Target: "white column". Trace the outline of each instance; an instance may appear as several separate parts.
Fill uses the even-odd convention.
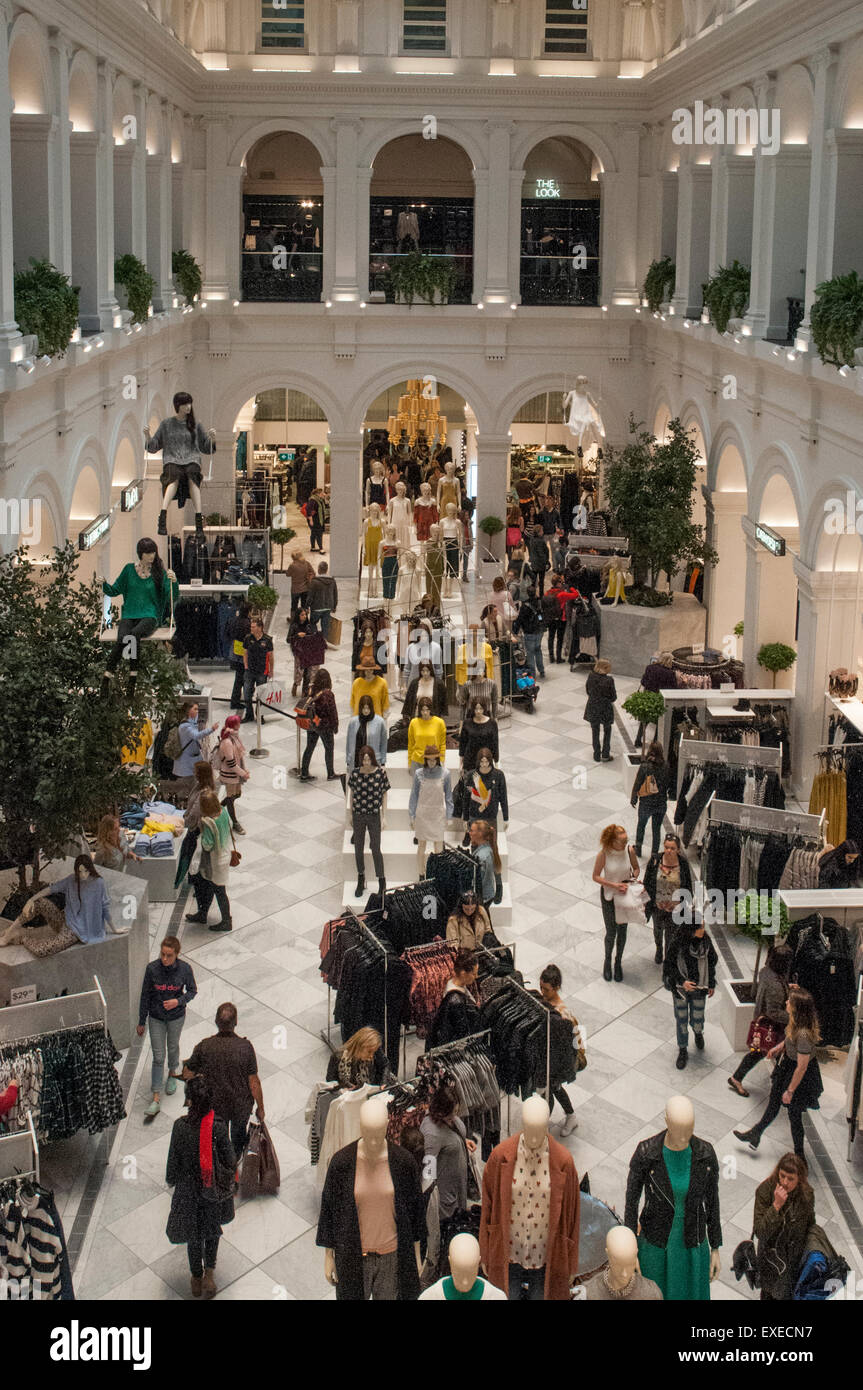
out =
[[[101,136],[95,132],[72,132],[70,139],[70,170],[76,193],[70,211],[70,229],[72,244],[71,276],[73,283],[79,286],[79,323],[84,330],[93,331],[112,325],[112,316],[103,321],[100,311],[100,287],[102,267],[100,263],[100,221],[105,210],[100,206],[99,187]]]
[[[97,65],[97,105],[96,196],[97,206],[95,243],[98,327],[105,328],[111,326],[119,310],[114,293],[114,263],[115,259],[114,226],[114,155],[113,132],[113,92],[114,70],[101,60]]]
[[[364,288],[368,282],[368,256],[365,267],[359,265],[359,231],[361,219],[368,227],[368,203],[361,204],[358,162],[358,149],[361,121],[352,118],[339,116],[331,119],[330,126],[336,137],[335,218],[335,241],[333,275],[331,297],[335,304],[358,304],[365,296]]]
[[[240,167],[229,167],[225,181],[226,191],[225,218],[227,232],[226,257],[229,297],[231,301],[241,299],[243,219],[242,194],[244,184],[245,170]]]
[[[751,264],[755,168],[753,158],[724,152],[719,154],[716,167],[710,265],[710,274],[737,259],[743,264]]]
[[[54,111],[57,121],[53,136],[51,155],[51,238],[53,263],[66,274],[71,274],[72,264],[70,158],[69,79],[69,48],[58,29],[49,29],[49,43],[53,84]]]
[[[761,680],[765,675],[758,666],[756,658],[760,647],[759,636],[759,612],[764,560],[767,553],[754,538],[754,526],[747,516],[742,521],[746,551],[746,568],[743,655],[748,688],[759,688]]]
[[[788,297],[803,297],[803,279],[800,273],[806,261],[806,225],[801,212],[807,204],[811,157],[809,148],[784,146],[774,156],[766,156],[763,161],[769,166],[760,182],[761,199],[760,242],[757,248],[753,237],[753,287],[746,322],[752,321],[753,334],[784,342],[788,321]],[[756,322],[763,325],[764,331],[759,335],[755,331]],[[758,278],[755,284],[755,263],[758,267]]]
[[[601,274],[601,303],[633,305],[640,301],[640,288],[637,277],[639,168],[641,127],[637,125],[624,125],[618,129],[618,172],[601,174],[602,196],[601,210],[603,254]]]
[[[863,188],[863,130],[833,130],[827,133],[826,141],[828,172],[825,200],[827,209],[827,224],[815,284],[836,275],[846,274],[863,264],[863,226],[855,198],[848,197],[848,190]],[[807,273],[807,319],[800,331],[801,336],[808,330],[809,288],[810,277]],[[815,180],[815,153],[813,149],[813,184]]]
[[[799,596],[798,657],[796,665],[795,697],[792,712],[793,789],[798,796],[808,797],[816,765],[812,756],[822,741],[827,674],[834,663],[829,644],[831,625],[829,619],[836,575],[811,571],[795,556],[794,564]],[[846,581],[844,598],[856,607],[857,574],[837,576]]]
[[[715,492],[706,497],[708,542],[719,552],[720,562],[715,569],[708,566],[705,577],[704,601],[708,611],[708,644],[722,651],[727,638],[733,634],[736,624],[744,619],[747,575],[744,543],[741,531],[741,522],[747,508],[747,492],[731,493]]]
[[[170,153],[170,137],[171,125],[170,110],[165,103],[161,103],[159,113],[160,151],[147,155],[147,260],[148,268],[155,281],[153,303],[156,313],[173,308],[174,292],[172,268],[172,201],[173,183]]]
[[[511,441],[508,434],[501,436],[492,436],[483,431],[477,436],[477,505],[475,515],[476,535],[481,558],[490,551],[499,559],[503,557],[505,552],[503,531],[490,540],[479,528],[479,521],[488,516],[496,516],[505,522],[507,478]]]
[[[832,155],[836,146],[829,143],[834,132],[828,130],[833,110],[839,55],[839,45],[830,45],[813,56],[809,63],[814,82],[812,117],[809,141],[811,151],[804,301],[804,319],[796,335],[803,343],[812,341],[809,317],[817,285],[837,272],[833,264],[833,237],[835,202],[832,177],[834,170]],[[860,183],[842,183],[838,202],[844,208],[856,200],[848,197],[850,188],[859,189]],[[859,268],[857,261],[847,266],[847,270]],[[860,164],[849,172],[859,176]],[[853,220],[858,229],[860,221],[859,214]]]
[[[333,285],[336,241],[336,168],[323,166],[320,169],[323,185],[323,237],[322,248],[323,254],[321,299],[325,302],[330,299]]]
[[[775,171],[775,155],[766,155],[760,144],[756,144],[753,157],[755,162],[753,206],[753,224],[750,299],[744,322],[753,337],[766,338],[770,319]],[[756,85],[755,93],[757,110],[775,108],[776,74],[770,73]]]
[[[671,302],[674,311],[682,316],[700,313],[701,285],[707,280],[709,271],[709,238],[712,171],[710,165],[698,165],[689,162],[681,163],[678,173],[678,209],[675,292]]]
[[[147,173],[146,128],[147,90],[138,82],[133,87],[133,100],[137,137],[134,142],[128,142],[131,147],[131,178],[132,214],[131,225],[132,253],[145,264],[147,263]]]
[[[474,230],[473,253],[473,282],[472,303],[484,302],[484,293],[487,275],[489,228],[491,220],[489,209],[490,192],[489,187],[489,169],[472,169],[474,184]]]
[[[369,290],[370,235],[370,191],[373,171],[369,168],[358,168],[356,175],[357,225],[357,267],[359,296],[361,301],[367,301]]]
[[[7,0],[0,0],[0,189],[4,190],[0,202],[0,364],[8,360],[13,352],[22,348],[22,338],[14,316],[14,257],[13,234],[11,123],[11,97],[9,83],[8,44],[8,27],[11,21],[11,6]]]
[[[522,207],[524,181],[524,169],[510,169],[509,186],[508,262],[509,267],[508,280],[512,303],[521,304]]]
[[[234,229],[226,225],[225,210],[229,183],[227,157],[228,153],[228,129],[226,117],[205,117],[206,139],[206,195],[207,199],[206,260],[202,295],[205,300],[226,300],[229,295],[228,271],[229,255],[229,240]]]
[[[331,492],[330,497],[330,573],[338,579],[356,579],[359,548],[359,489],[361,474],[361,460],[362,438],[358,432],[345,435],[329,435]]]
[[[483,198],[485,206],[485,235],[481,244],[479,238],[479,221],[475,217],[475,234],[474,297],[476,301],[507,306],[512,302],[511,263],[511,164],[510,160],[511,138],[514,128],[511,122],[490,121],[485,124],[488,143],[488,170],[474,170],[475,180],[482,174]],[[484,263],[481,274],[479,262],[482,246],[485,250]]]
[[[56,118],[42,114],[25,115],[13,114],[11,118],[12,194],[12,213],[14,225],[15,268],[26,269],[31,258],[52,260],[54,255],[53,234],[52,145],[56,129]]]

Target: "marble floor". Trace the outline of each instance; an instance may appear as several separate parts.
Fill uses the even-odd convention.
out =
[[[696,1133],[714,1144],[721,1163],[722,1271],[712,1297],[729,1301],[752,1296],[729,1270],[733,1247],[750,1233],[754,1189],[790,1145],[786,1119],[780,1115],[754,1155],[731,1135],[760,1115],[769,1089],[766,1066],[750,1075],[751,1100],[737,1099],[725,1082],[735,1063],[719,1021],[719,998],[708,1004],[705,1052],[692,1052],[687,1070],[678,1073],[671,1002],[661,983],[650,930],[630,929],[622,984],[602,980],[602,921],[591,873],[600,827],[616,819],[635,829],[622,781],[625,729],[615,732],[612,764],[594,764],[583,717],[585,673],[549,665],[535,716],[516,710],[501,726],[501,764],[507,776],[511,810],[508,840],[512,927],[503,936],[517,946],[517,965],[531,984],[551,960],[564,972],[563,994],[586,1031],[588,1067],[569,1088],[580,1124],[565,1141],[594,1193],[622,1213],[628,1162],[637,1141],[663,1128],[663,1108],[670,1094],[686,1093],[695,1105]],[[231,998],[239,1010],[239,1032],[253,1040],[259,1060],[268,1125],[278,1151],[282,1177],[279,1196],[237,1203],[236,1218],[225,1230],[218,1261],[219,1299],[323,1299],[335,1296],[323,1279],[323,1252],[314,1246],[319,1193],[308,1155],[304,1108],[309,1090],[325,1073],[329,1052],[319,1036],[327,1021],[327,992],[317,972],[320,928],[343,905],[345,807],[339,782],[326,783],[321,750],[314,757],[315,783],[302,786],[286,772],[297,763],[294,725],[273,715],[262,730],[267,757],[250,761],[252,775],[241,803],[243,862],[230,881],[233,935],[220,937],[186,923],[170,904],[151,908],[152,949],[170,925],[177,928],[200,990],[187,1015],[181,1055],[212,1031],[216,1005]],[[117,1131],[100,1186],[90,1198],[89,1222],[75,1273],[79,1296],[106,1300],[175,1299],[190,1296],[185,1247],[171,1247],[164,1233],[171,1198],[163,1180],[172,1122],[182,1113],[182,1092],[163,1098],[161,1113],[147,1125],[142,1114],[149,1099],[149,1049],[145,1044],[125,1062],[131,1077],[127,1119]],[[822,1110],[806,1119],[819,1219],[860,1277],[863,1163],[846,1164],[842,1055],[826,1064]],[[343,768],[350,652],[346,619],[344,642],[328,659],[342,719],[336,767]],[[290,680],[289,653],[284,644],[288,604],[282,599],[272,624],[278,672]],[[729,944],[737,964],[751,968],[753,952],[736,936]],[[486,603],[485,588],[472,579],[467,590],[472,614]],[[344,618],[355,610],[356,586],[338,585]],[[206,678],[216,694],[227,695],[231,678],[226,671]],[[75,1182],[67,1175],[66,1223],[75,1216]],[[621,678],[617,692],[624,697],[638,682]],[[728,958],[720,955],[720,973],[729,975]],[[512,1125],[517,1128],[519,1105],[512,1102]],[[54,1163],[60,1183],[66,1165]]]

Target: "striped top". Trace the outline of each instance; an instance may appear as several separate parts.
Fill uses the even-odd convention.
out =
[[[30,1205],[19,1192],[15,1201],[8,1200],[0,1206],[0,1277],[19,1284],[32,1280],[30,1298],[35,1301],[59,1300],[61,1296],[61,1281],[60,1272],[62,1243],[54,1222],[40,1205],[38,1194]]]

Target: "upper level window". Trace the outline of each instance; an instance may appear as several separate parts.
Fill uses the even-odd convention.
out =
[[[545,36],[544,53],[549,56],[588,55],[588,0],[583,0],[583,4],[575,6],[568,0],[545,0]]]
[[[402,48],[404,53],[436,53],[445,54],[447,50],[446,17],[446,0],[403,0]]]
[[[304,50],[306,46],[305,25],[305,0],[261,0],[260,50],[275,49]]]

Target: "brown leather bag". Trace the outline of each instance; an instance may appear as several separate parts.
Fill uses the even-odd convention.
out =
[[[280,1184],[280,1172],[278,1160],[265,1122],[253,1120],[250,1126],[249,1138],[242,1164],[240,1183],[241,1194],[245,1197],[252,1197],[258,1195],[273,1195],[278,1192]]]

